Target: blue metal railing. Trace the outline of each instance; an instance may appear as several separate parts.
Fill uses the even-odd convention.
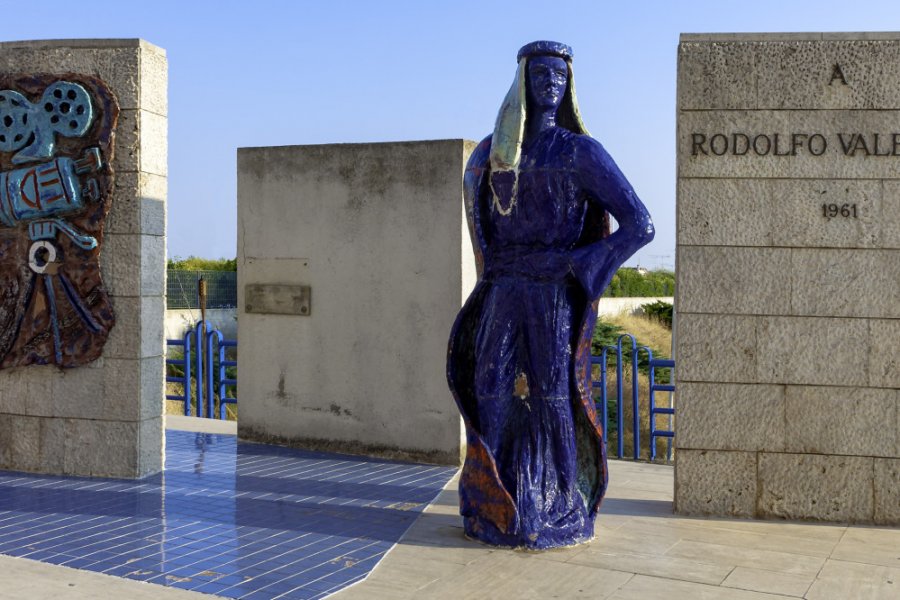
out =
[[[183,348],[183,358],[166,358],[166,365],[180,365],[183,370],[182,376],[166,376],[166,382],[181,383],[184,390],[183,395],[166,395],[167,400],[180,401],[184,403],[184,415],[191,416],[193,409],[192,405],[196,404],[196,413],[199,417],[226,419],[226,405],[237,403],[237,398],[226,396],[227,388],[236,386],[236,379],[227,377],[227,367],[237,367],[237,360],[228,360],[226,353],[228,348],[237,348],[237,342],[233,340],[226,340],[221,332],[213,327],[208,321],[199,321],[194,328],[186,332],[182,340],[166,339],[167,348]],[[194,366],[194,378],[196,385],[195,402],[192,402],[192,362]],[[218,416],[215,411],[216,393],[218,393],[219,405]],[[214,363],[218,358],[218,370]]]
[[[672,441],[675,434],[672,421],[675,411],[674,406],[662,407],[657,407],[655,401],[655,393],[659,391],[671,393],[675,391],[675,383],[656,383],[656,369],[669,369],[669,380],[674,382],[673,371],[676,362],[672,359],[652,358],[652,351],[650,351],[649,370],[649,397],[648,401],[649,407],[650,431],[649,435],[650,441],[650,461],[656,460],[656,439],[660,437],[666,438],[666,460],[670,462],[672,451]],[[668,430],[657,429],[656,422],[656,415],[668,415]]]
[[[624,458],[625,427],[624,418],[624,360],[623,343],[627,338],[630,342],[631,356],[631,410],[632,414],[631,431],[633,439],[633,460],[640,460],[640,452],[639,369],[639,360],[641,351],[646,354],[649,366],[649,430],[650,460],[656,460],[656,438],[668,438],[666,458],[671,460],[671,440],[675,435],[672,426],[673,407],[656,407],[655,392],[675,392],[675,386],[671,383],[656,383],[656,370],[665,368],[674,369],[674,360],[654,358],[651,348],[644,346],[638,346],[634,336],[626,333],[619,336],[615,346],[603,346],[599,355],[592,355],[591,364],[599,367],[599,379],[592,380],[592,387],[599,390],[600,417],[605,437],[604,441],[608,441],[609,424],[608,405],[608,381],[609,353],[613,352],[615,356],[616,390],[616,436],[617,440],[616,457]],[[669,430],[656,429],[655,417],[660,414],[669,416]],[[670,382],[675,380],[670,374]]]
[[[183,395],[166,395],[166,400],[183,401],[185,408],[185,415],[191,416],[191,370],[190,366],[191,348],[191,343],[190,334],[186,334],[183,340],[166,339],[167,348],[176,347],[183,347],[183,357],[179,359],[174,359],[167,357],[165,362],[167,367],[165,381],[168,383],[181,383],[183,386]],[[168,365],[180,365],[182,368],[182,376],[168,376]]]

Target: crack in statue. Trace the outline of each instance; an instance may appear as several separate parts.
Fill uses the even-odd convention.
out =
[[[448,356],[448,381],[465,420],[468,448],[459,490],[466,535],[496,546],[542,549],[581,543],[593,538],[594,521],[608,482],[604,436],[590,392],[590,348],[598,300],[618,267],[655,235],[650,215],[603,146],[588,135],[578,111],[572,72],[572,49],[563,44],[538,40],[519,50],[517,76],[501,107],[493,134],[481,142],[470,157],[464,176],[464,195],[480,280],[453,325]],[[619,227],[610,234],[609,215],[614,217]]]

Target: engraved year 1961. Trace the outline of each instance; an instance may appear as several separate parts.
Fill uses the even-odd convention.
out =
[[[822,203],[822,211],[823,217],[830,219],[835,217],[850,218],[858,219],[857,208],[857,204],[844,204],[840,205],[835,203]]]

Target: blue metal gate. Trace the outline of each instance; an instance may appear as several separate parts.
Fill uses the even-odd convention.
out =
[[[667,438],[666,461],[671,460],[672,450],[672,441],[674,437],[673,418],[675,412],[673,406],[657,406],[656,392],[675,392],[674,383],[657,383],[656,378],[660,369],[669,369],[670,381],[674,381],[674,360],[654,358],[652,350],[646,346],[638,346],[635,337],[630,334],[623,334],[618,338],[615,346],[603,346],[600,355],[592,356],[591,364],[599,367],[599,378],[593,380],[592,386],[600,392],[597,400],[601,422],[603,426],[604,440],[608,441],[609,430],[608,373],[610,353],[615,357],[616,410],[615,427],[617,442],[615,456],[623,459],[625,437],[627,433],[624,421],[624,368],[623,343],[626,339],[630,341],[631,359],[631,434],[633,438],[633,460],[639,460],[641,452],[640,432],[639,381],[639,359],[642,352],[646,355],[649,369],[649,452],[650,460],[656,460],[656,438]],[[659,414],[668,416],[668,429],[659,429],[656,425],[656,418]]]
[[[226,340],[221,332],[213,327],[209,321],[199,321],[193,329],[186,332],[183,339],[166,339],[167,349],[181,348],[183,353],[181,358],[166,357],[167,372],[166,383],[180,383],[183,387],[183,394],[166,395],[167,400],[179,401],[184,404],[184,415],[191,416],[195,410],[198,417],[227,419],[227,404],[237,404],[237,398],[227,396],[228,389],[236,388],[236,376],[230,378],[226,375],[229,367],[237,368],[237,359],[228,359],[228,349],[237,349],[237,340]],[[170,375],[167,368],[171,365],[181,367],[181,375]]]

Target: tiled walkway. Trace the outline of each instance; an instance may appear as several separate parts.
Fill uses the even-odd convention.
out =
[[[456,469],[366,459],[237,442],[235,436],[168,430],[166,473],[139,482],[112,480],[39,476],[0,472],[0,553],[226,597],[253,599],[319,599],[366,576],[452,476]]]

